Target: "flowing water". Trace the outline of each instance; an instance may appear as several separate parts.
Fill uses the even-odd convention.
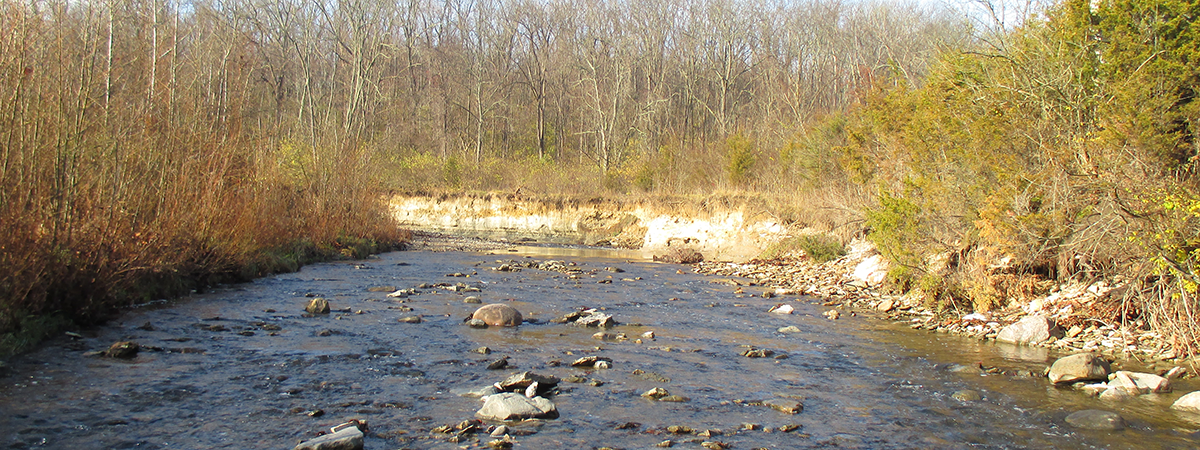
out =
[[[1195,448],[1200,441],[1193,418],[1168,411],[1171,400],[1198,387],[1187,381],[1177,383],[1176,393],[1146,396],[1125,403],[1105,403],[1037,378],[949,370],[977,364],[1040,372],[1055,355],[1032,349],[984,343],[921,331],[844,311],[841,320],[827,320],[817,298],[742,298],[730,287],[671,265],[628,259],[638,254],[548,247],[520,247],[517,252],[396,252],[365,261],[322,264],[170,303],[131,310],[107,326],[85,332],[83,339],[62,338],[13,361],[0,382],[0,448],[286,448],[353,417],[369,421],[366,449],[485,447],[486,434],[454,443],[432,429],[472,418],[481,401],[455,394],[485,386],[523,369],[566,379],[576,374],[589,382],[561,384],[553,398],[561,417],[519,425],[515,449],[650,448],[670,438],[677,448],[701,448],[700,441],[720,441],[738,448]],[[465,294],[513,306],[536,322],[509,329],[472,329],[462,322],[478,305],[463,303]],[[581,307],[602,308],[623,324],[609,331],[627,333],[629,341],[600,341],[591,336],[598,330],[548,322]],[[1073,430],[1062,419],[1070,412],[1092,408],[1119,411],[1131,425],[1116,432]],[[495,272],[497,261],[531,259],[563,259],[588,272],[576,279],[550,271]],[[402,302],[368,288],[459,282],[483,287],[478,294],[426,288]],[[86,355],[120,339],[152,347],[129,361]],[[772,398],[803,398],[804,410],[792,416],[753,403]],[[612,358],[614,366],[606,371],[569,368],[570,361],[587,354]],[[691,399],[681,403],[652,402],[638,395],[656,386]],[[306,318],[303,307],[315,295],[330,299],[335,313]],[[786,359],[740,357],[747,345],[774,351]],[[673,435],[664,430],[674,424],[721,433]],[[983,400],[965,403],[950,396],[962,388],[981,392]],[[792,315],[769,314],[766,309],[783,300],[797,308]],[[486,370],[486,364],[506,355],[517,368]],[[400,323],[399,318],[420,314],[423,323]],[[792,324],[800,333],[780,334],[776,329]],[[633,341],[648,330],[655,333],[654,340]],[[492,348],[490,356],[471,352],[482,345]],[[741,429],[749,422],[772,431]],[[796,431],[780,432],[783,425],[800,425]]]

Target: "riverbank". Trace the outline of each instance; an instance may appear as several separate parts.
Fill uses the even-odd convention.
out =
[[[1046,317],[1052,325],[1048,337],[1018,344],[1003,344],[1039,347],[1062,353],[1092,352],[1113,360],[1127,360],[1163,373],[1179,365],[1196,366],[1197,361],[1188,355],[1177,353],[1169,341],[1142,322],[1115,323],[1092,314],[1110,308],[1121,299],[1112,297],[1120,291],[1109,282],[1071,283],[1052,287],[1047,294],[993,312],[983,312],[930,308],[916,291],[900,295],[887,292],[880,283],[886,270],[873,246],[858,240],[847,254],[832,261],[817,263],[803,256],[735,263],[731,262],[705,262],[694,265],[696,272],[712,276],[746,278],[746,284],[730,278],[729,283],[742,286],[738,289],[743,295],[772,298],[790,295],[809,295],[821,299],[822,305],[841,314],[856,313],[904,323],[914,329],[950,334],[983,341],[996,341],[1003,329],[1029,317]]]
[[[1005,259],[964,261],[963,255],[946,254],[924,257],[924,279],[939,281],[925,294],[920,283],[900,289],[889,281],[889,262],[874,245],[847,227],[815,227],[760,197],[605,199],[462,193],[458,194],[397,196],[391,202],[397,221],[413,228],[484,237],[451,248],[467,250],[493,239],[505,246],[523,242],[551,242],[633,248],[646,260],[676,249],[698,250],[707,260],[696,268],[703,273],[751,278],[756,286],[820,297],[907,323],[911,327],[995,341],[1001,329],[1024,318],[1040,316],[1053,323],[1047,337],[1024,344],[1060,351],[1089,351],[1116,358],[1171,365],[1190,362],[1189,345],[1146,323],[1149,319],[1120,308],[1145,303],[1123,301],[1130,290],[1117,278],[1101,276],[1092,282],[1060,281],[1005,265]],[[952,278],[959,287],[977,285],[976,293],[987,291],[994,300],[979,304],[960,297],[965,293],[946,288]],[[827,249],[797,244],[812,236]]]

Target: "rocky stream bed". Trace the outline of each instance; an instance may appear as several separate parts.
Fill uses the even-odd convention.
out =
[[[951,323],[895,299],[875,296],[846,282],[800,282],[794,266],[681,265],[652,262],[618,251],[460,240],[430,244],[362,261],[330,263],[182,299],[134,307],[109,325],[66,335],[9,362],[0,379],[0,446],[7,448],[291,448],[329,432],[355,434],[366,449],[556,448],[1192,448],[1200,444],[1200,415],[1170,408],[1174,401],[1199,387],[1193,378],[1171,376],[1169,391],[1107,398],[1073,383],[1053,384],[1044,374],[1053,361],[1074,352],[1075,344],[1012,345],[985,339],[1002,327],[989,318]],[[521,326],[507,327],[467,321],[480,306],[500,304],[519,311]],[[1171,360],[1119,360],[1109,368],[1153,373]],[[1100,336],[1098,326],[1075,336]]]

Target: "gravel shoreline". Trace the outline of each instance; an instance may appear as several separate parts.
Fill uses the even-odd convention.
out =
[[[1129,324],[1108,323],[1085,312],[1091,304],[1102,301],[1113,291],[1113,284],[1105,282],[1066,284],[1031,302],[988,313],[980,313],[949,310],[937,311],[922,305],[917,295],[896,295],[881,292],[854,277],[858,265],[873,253],[869,250],[859,250],[827,263],[815,263],[805,258],[784,258],[744,263],[704,262],[693,265],[697,273],[723,277],[746,278],[749,282],[732,279],[720,281],[737,286],[740,293],[768,298],[790,295],[807,295],[826,300],[823,305],[836,309],[847,309],[843,313],[869,311],[871,316],[906,323],[912,328],[956,335],[974,339],[994,341],[1002,328],[1031,315],[1043,315],[1058,325],[1060,336],[1026,344],[1045,348],[1064,354],[1091,352],[1112,360],[1141,364],[1163,372],[1180,365],[1196,365],[1197,360],[1173,353],[1170,344],[1158,333]]]

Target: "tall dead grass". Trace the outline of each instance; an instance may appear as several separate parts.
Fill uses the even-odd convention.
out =
[[[0,11],[0,181],[0,354],[21,350],[64,325],[97,321],[120,306],[183,294],[221,282],[244,280],[323,258],[357,257],[389,248],[406,239],[388,215],[379,181],[372,173],[378,161],[358,143],[347,139],[313,140],[302,152],[322,158],[297,158],[277,128],[260,128],[251,114],[246,86],[251,74],[232,61],[221,67],[222,53],[197,54],[191,62],[211,72],[196,72],[182,61],[161,64],[156,90],[150,81],[142,48],[123,49],[124,60],[106,61],[103,9],[58,5],[39,12],[24,4],[2,3]]]

